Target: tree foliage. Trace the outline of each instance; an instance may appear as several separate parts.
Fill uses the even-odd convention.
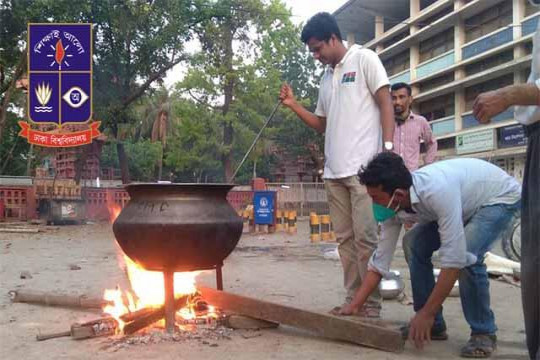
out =
[[[317,69],[299,39],[299,29],[290,20],[290,12],[280,0],[263,1],[259,0],[225,0],[215,3],[213,10],[214,17],[196,30],[196,35],[201,44],[201,51],[192,61],[186,77],[176,88],[181,92],[186,94],[212,114],[220,130],[217,147],[224,173],[222,179],[228,180],[272,109],[276,104],[280,85],[284,81],[292,81],[300,96],[312,96]],[[271,159],[271,147],[280,137],[283,131],[289,129],[288,122],[297,121],[286,109],[281,109],[250,159],[253,163],[257,158],[267,164]],[[302,128],[302,137],[294,139],[293,143],[307,143],[316,139],[320,140],[314,132]],[[252,169],[242,169],[241,177],[249,173]],[[282,142],[287,147],[292,143]]]

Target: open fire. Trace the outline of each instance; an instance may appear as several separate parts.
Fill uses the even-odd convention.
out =
[[[165,306],[165,289],[162,272],[146,270],[124,254],[121,249],[117,246],[119,265],[126,271],[131,289],[126,291],[118,286],[114,289],[105,289],[103,299],[109,302],[102,310],[118,321],[118,332],[123,331],[126,324],[126,319],[131,319],[130,314],[144,313]],[[203,271],[195,271],[191,272],[180,272],[174,273],[174,293],[175,299],[186,297],[185,305],[175,313],[176,325],[182,329],[189,326],[204,324],[217,324],[223,316],[222,312],[207,304],[199,295],[196,288],[196,277]],[[109,193],[107,199],[110,222],[113,223],[122,210],[120,205],[116,204]],[[160,327],[164,327],[164,319],[159,319],[154,325]]]

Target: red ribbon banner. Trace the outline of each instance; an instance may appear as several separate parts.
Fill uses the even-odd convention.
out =
[[[94,122],[90,124],[90,129],[82,131],[73,132],[65,134],[57,134],[33,130],[27,122],[19,121],[21,129],[19,136],[27,138],[29,143],[46,147],[75,147],[92,143],[92,139],[100,135],[99,128],[101,122]]]

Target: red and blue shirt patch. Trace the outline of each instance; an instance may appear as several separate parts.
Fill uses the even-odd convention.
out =
[[[344,83],[355,82],[356,76],[356,72],[347,72],[349,73],[345,73],[342,78],[342,83]]]

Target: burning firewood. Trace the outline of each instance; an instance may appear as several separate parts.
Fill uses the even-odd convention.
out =
[[[136,319],[125,325],[123,329],[123,333],[127,335],[132,334],[160,320],[165,317],[165,305],[164,305],[149,312],[145,311],[140,311],[139,315]],[[174,307],[175,311],[177,311],[186,305],[189,298],[189,296],[187,295],[176,298],[174,302]]]
[[[72,325],[69,331],[47,334],[38,334],[35,338],[39,341],[62,337],[71,337],[72,339],[79,340],[103,336],[114,335],[118,328],[118,323],[113,317],[106,317],[79,324],[77,323]]]

